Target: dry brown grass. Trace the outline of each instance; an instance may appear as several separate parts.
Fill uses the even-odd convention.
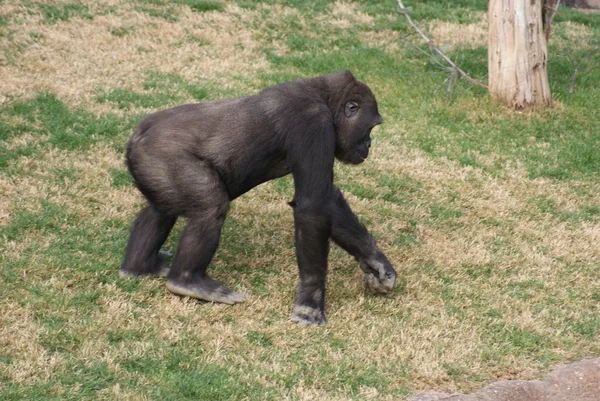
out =
[[[474,48],[487,45],[487,17],[484,12],[473,15],[477,22],[465,24],[436,20],[432,20],[424,22],[414,21],[438,47],[445,49],[448,45],[447,50],[455,50],[458,48]],[[391,52],[397,52],[403,46],[399,39],[405,37],[400,32],[389,30],[364,32],[361,36],[361,40],[366,44],[371,46],[384,48]],[[418,37],[404,39],[412,41],[422,46],[422,39]],[[401,16],[390,16],[389,19],[404,18]]]
[[[49,149],[40,157],[24,157],[18,160],[14,167],[29,172],[26,176],[3,177],[1,182],[9,197],[3,199],[1,211],[7,224],[11,216],[18,211],[41,211],[40,198],[58,204],[68,213],[72,212],[93,223],[107,219],[121,219],[131,214],[135,207],[142,199],[134,188],[120,189],[113,188],[110,169],[124,169],[123,156],[111,147],[100,143],[87,152],[71,152],[54,149]],[[59,181],[55,179],[57,169],[75,169],[78,179]]]
[[[337,1],[330,6],[330,14],[326,16],[329,18],[322,20],[328,22],[334,26],[345,29],[350,29],[359,24],[363,25],[372,23],[374,19],[372,16],[361,12],[357,9],[358,3],[354,2]],[[325,19],[325,16],[321,17]]]
[[[31,33],[44,36],[27,47],[14,63],[0,65],[0,74],[5,78],[0,81],[0,93],[11,96],[21,96],[45,90],[56,93],[72,106],[85,105],[103,113],[110,109],[110,105],[98,105],[94,100],[99,91],[109,88],[138,88],[144,77],[144,71],[152,71],[177,74],[193,82],[202,81],[214,83],[226,88],[231,85],[231,76],[249,77],[258,70],[269,67],[263,55],[256,51],[259,44],[253,37],[254,32],[246,27],[248,22],[258,17],[257,12],[241,9],[234,5],[228,4],[225,12],[195,13],[188,8],[176,6],[178,21],[175,23],[138,11],[127,1],[98,2],[97,7],[115,6],[115,12],[107,15],[98,15],[92,20],[74,18],[64,22],[60,21],[53,25],[45,24],[38,15],[27,15],[22,7],[5,5],[6,12],[22,12],[22,26],[9,26],[14,32],[14,43],[24,45],[31,42]],[[130,32],[120,37],[111,34],[111,29],[127,28]],[[207,44],[187,40],[192,35]],[[5,39],[1,46],[6,48],[9,44]]]
[[[0,312],[0,349],[9,350],[16,355],[21,356],[10,365],[0,363],[0,375],[16,382],[30,383],[37,380],[49,380],[55,370],[60,369],[64,362],[63,358],[57,354],[49,352],[40,345],[38,339],[44,329],[34,322],[32,310],[12,302],[4,303]]]
[[[396,52],[401,49],[402,46],[400,41],[401,37],[401,33],[391,30],[382,30],[380,31],[370,31],[366,32],[361,35],[361,41],[368,46],[384,48],[389,52]]]
[[[531,266],[535,270],[541,269],[558,255],[565,258],[569,253],[573,262],[578,254],[582,260],[594,260],[600,257],[600,250],[595,244],[600,226],[596,223],[586,223],[573,227],[566,222],[559,222],[556,217],[540,216],[531,200],[550,196],[555,202],[555,207],[562,212],[575,211],[586,202],[574,193],[578,182],[566,184],[542,178],[530,179],[526,170],[518,166],[506,168],[507,177],[497,178],[491,177],[482,170],[469,167],[461,167],[455,162],[434,161],[420,153],[401,147],[386,145],[385,151],[379,151],[374,162],[377,169],[391,169],[397,174],[402,174],[422,183],[432,202],[446,203],[448,194],[454,191],[461,193],[460,204],[469,208],[459,220],[458,236],[454,230],[451,236],[424,228],[420,235],[427,240],[417,255],[434,257],[435,264],[456,266],[467,261],[478,265],[488,263],[491,256],[488,251],[490,243],[498,233],[481,223],[482,219],[491,218],[515,223],[515,241],[521,257],[532,258],[526,262],[521,259],[518,263]],[[547,255],[541,255],[529,249],[532,239],[535,244],[548,245],[554,252]],[[423,217],[427,212],[424,207],[411,212],[416,217]],[[532,219],[515,218],[524,213],[532,213]],[[518,242],[527,235],[536,235],[519,246]]]
[[[567,297],[564,283],[555,274],[557,256],[566,261],[599,259],[600,224],[589,222],[575,228],[552,217],[525,219],[512,218],[527,212],[537,214],[526,200],[551,194],[559,207],[567,210],[576,208],[578,202],[569,186],[544,180],[531,180],[519,169],[510,170],[508,179],[491,178],[478,170],[443,160],[432,160],[420,152],[387,143],[366,166],[420,181],[429,201],[445,203],[449,192],[461,191],[460,203],[469,207],[450,233],[443,228],[419,224],[416,229],[420,247],[398,248],[385,243],[393,232],[385,223],[372,223],[369,228],[383,235],[382,246],[396,265],[406,284],[404,292],[376,300],[364,294],[360,284],[360,274],[351,258],[342,255],[332,258],[328,310],[329,323],[321,335],[343,335],[347,350],[343,356],[337,348],[319,346],[318,360],[368,361],[372,367],[389,367],[390,380],[395,381],[394,367],[412,366],[413,389],[436,388],[452,391],[469,389],[473,386],[448,377],[447,366],[461,367],[476,372],[491,372],[478,357],[486,343],[477,322],[479,309],[473,306],[473,292],[484,293],[490,305],[505,310],[505,324],[552,336],[554,328],[548,326],[548,313],[534,311],[536,300],[517,302],[505,293],[506,277],[500,274],[479,283],[480,287],[475,289],[460,283],[460,276],[452,287],[456,294],[463,294],[462,317],[445,311],[445,302],[440,296],[439,278],[416,269],[426,263],[438,266],[440,274],[452,274],[463,264],[477,267],[493,262],[499,271],[515,271],[513,282],[540,280],[559,297]],[[296,279],[295,259],[291,247],[291,212],[286,204],[287,196],[274,190],[274,184],[265,184],[235,203],[230,217],[257,222],[247,234],[249,243],[263,244],[267,242],[277,250],[246,262],[253,270],[266,266],[280,266],[281,274],[267,278],[265,293],[253,295],[254,287],[243,276],[227,274],[227,267],[218,258],[214,263],[215,276],[250,296],[248,302],[233,308],[221,305],[204,304],[172,296],[164,290],[151,297],[146,291],[128,295],[113,285],[102,285],[102,305],[89,326],[77,328],[86,340],[73,356],[80,359],[105,361],[111,371],[119,375],[128,375],[117,361],[144,355],[153,343],[144,338],[121,348],[109,346],[105,338],[108,331],[153,331],[158,339],[177,345],[185,335],[201,339],[206,352],[203,361],[223,366],[233,364],[243,369],[256,369],[285,376],[297,369],[288,362],[299,345],[314,342],[314,331],[292,325],[287,321]],[[42,195],[95,224],[107,219],[128,219],[134,215],[142,198],[131,188],[112,189],[108,168],[121,168],[122,156],[110,148],[99,145],[86,152],[49,151],[43,158],[19,160],[19,167],[32,173],[10,184],[9,191],[18,193],[18,201],[14,197],[11,208],[35,209]],[[31,312],[21,307],[13,307],[2,315],[4,346],[21,353],[24,357],[3,372],[15,382],[26,382],[61,370],[63,362],[59,354],[50,354],[37,345],[36,339],[43,329],[32,322]],[[522,357],[506,355],[497,364],[501,369],[490,374],[501,377],[533,378],[540,369]],[[318,389],[326,384],[317,378],[311,386],[299,382],[285,399],[347,399],[342,395]],[[82,169],[85,173],[76,182],[59,185],[45,179],[57,167]],[[384,204],[394,212],[419,221],[429,214],[428,206],[424,204],[403,211],[395,204]],[[254,330],[272,337],[273,349],[248,347],[246,335]],[[373,203],[348,194],[348,200],[359,215],[372,216]],[[489,253],[493,242],[499,238],[510,242],[510,251],[501,255]],[[139,399],[135,394],[123,392],[117,387],[104,390],[107,397]],[[486,217],[508,221],[508,226],[491,229],[480,221]],[[10,244],[6,251],[15,257],[26,249],[28,241]],[[365,386],[364,399],[392,399]],[[591,290],[599,284],[574,279],[568,285]],[[164,288],[162,280],[144,280],[142,287]],[[278,238],[260,235],[265,226],[282,233]],[[350,268],[356,269],[352,280],[339,281]],[[67,286],[68,277],[58,279],[55,285]],[[149,303],[150,314],[138,306],[140,302]],[[404,222],[394,222],[393,230],[402,229]],[[395,318],[399,311],[405,313],[406,321]],[[357,177],[357,181],[369,184],[369,178]],[[273,315],[278,317],[268,326],[264,325]],[[363,312],[366,303],[374,315]],[[227,323],[228,318],[235,318],[235,323]],[[545,246],[552,252],[540,251]],[[405,383],[399,379],[394,386]]]
[[[550,40],[556,42],[561,49],[573,49],[576,43],[578,48],[583,48],[587,47],[591,50],[596,48],[595,42],[593,41],[594,33],[592,29],[583,24],[571,21],[567,21],[553,25],[552,35]]]
[[[473,48],[487,45],[488,38],[487,25],[487,14],[482,12],[477,14],[478,21],[474,23],[468,24],[453,23],[451,22],[434,20],[428,21],[428,29],[431,34],[431,39],[435,41],[439,46],[450,45],[454,48],[459,47]]]
[[[370,220],[368,226],[401,275],[400,289],[388,297],[374,297],[363,293],[360,270],[352,258],[332,248],[327,309],[328,323],[324,328],[302,328],[289,322],[297,276],[289,193],[282,193],[276,183],[264,184],[235,202],[229,217],[240,223],[230,229],[210,269],[215,277],[248,297],[248,302],[232,307],[198,302],[168,294],[162,279],[142,279],[138,289],[126,291],[116,277],[119,256],[86,256],[106,268],[92,272],[61,264],[46,253],[61,235],[32,229],[16,240],[6,241],[1,255],[12,261],[35,249],[16,280],[45,291],[56,290],[67,300],[88,289],[100,294],[89,319],[82,323],[75,308],[54,311],[66,321],[60,330],[76,332],[84,340],[68,357],[81,362],[102,361],[114,375],[149,389],[157,385],[150,377],[124,368],[124,361],[149,355],[162,361],[169,349],[192,343],[204,351],[195,363],[227,368],[237,379],[277,390],[283,400],[397,399],[402,389],[468,390],[483,384],[468,379],[534,378],[550,363],[538,361],[529,352],[506,353],[490,340],[489,323],[482,315],[490,309],[502,311],[501,323],[551,339],[546,345],[554,358],[580,356],[592,349],[591,340],[565,346],[566,339],[577,339],[564,324],[562,313],[575,321],[587,316],[590,299],[572,298],[570,289],[589,296],[600,286],[600,280],[584,273],[567,274],[567,270],[600,261],[600,221],[572,222],[539,210],[534,200],[551,197],[558,212],[575,212],[590,200],[577,191],[583,185],[591,193],[600,192],[600,183],[530,178],[523,165],[508,161],[498,176],[442,158],[434,158],[403,143],[409,129],[426,131],[427,120],[407,128],[400,112],[386,108],[385,134],[375,131],[376,145],[368,162],[358,168],[336,168],[336,179],[378,190],[378,173],[418,182],[419,190],[404,204],[360,197],[349,191],[345,194],[356,214]],[[118,88],[140,89],[146,70],[177,74],[192,82],[207,81],[245,91],[258,72],[270,68],[260,48],[268,45],[281,55],[289,52],[284,38],[266,44],[260,29],[261,8],[269,7],[273,18],[296,18],[302,27],[309,24],[297,9],[274,5],[247,11],[229,4],[225,13],[192,13],[178,6],[177,24],[146,15],[124,0],[103,1],[89,7],[116,6],[116,12],[89,20],[75,19],[51,25],[27,14],[17,1],[0,3],[2,14],[23,14],[24,26],[10,25],[19,44],[29,41],[31,32],[43,33],[43,38],[30,45],[14,63],[0,65],[0,94],[29,97],[41,89],[53,92],[72,107],[81,105],[98,113],[113,111],[113,105],[96,103],[97,91]],[[60,206],[66,213],[76,215],[75,223],[56,222],[67,233],[71,223],[103,239],[102,224],[113,221],[130,222],[144,200],[132,186],[114,187],[111,169],[124,169],[122,154],[103,142],[85,151],[66,151],[49,148],[36,155],[11,161],[11,168],[24,174],[0,175],[0,226],[7,225],[18,211],[42,212],[41,199]],[[39,341],[43,334],[57,334],[35,320],[33,309],[9,299],[0,307],[0,347],[15,357],[12,364],[0,364],[0,375],[17,384],[51,380],[55,374],[67,374],[64,353],[48,351]],[[438,44],[447,40],[467,46],[481,46],[486,25],[481,21],[467,26],[438,22],[428,25]],[[355,24],[371,25],[373,18],[356,10],[358,3],[338,2],[318,22],[346,29]],[[347,383],[332,388],[331,380],[371,369],[386,377],[388,393],[362,383],[353,397]],[[102,399],[144,400],[152,398],[115,384],[96,393]],[[361,36],[367,45],[384,46],[393,55],[398,33],[388,30]],[[303,372],[297,357],[316,370],[310,382],[301,378],[289,388],[279,381]],[[9,151],[46,139],[27,132],[6,142]],[[431,218],[433,204],[462,211],[460,216],[445,220]],[[110,333],[136,332],[139,337],[114,344],[107,339]],[[269,347],[253,346],[247,335],[258,332],[270,339]],[[508,289],[529,282],[541,282],[544,291],[512,291]],[[496,155],[471,154],[483,167],[497,164]],[[397,244],[396,235],[414,231],[416,244]],[[461,103],[468,120],[478,120],[476,106]],[[374,92],[389,97],[390,86],[378,85],[375,77]],[[120,37],[110,34],[111,28],[128,27],[132,32]],[[73,177],[57,181],[56,170],[73,170]],[[28,288],[16,287],[12,296],[32,297]],[[252,280],[266,270],[262,286]],[[207,45],[184,39],[192,36],[204,39]],[[466,374],[452,377],[449,366]],[[558,306],[548,306],[546,297],[554,299]],[[489,265],[494,269],[487,277],[482,273]],[[485,361],[483,352],[499,356]],[[466,266],[481,276],[470,277]],[[105,275],[115,276],[113,281],[98,278]]]
[[[0,227],[1,227],[9,223],[10,219],[10,214],[8,210],[11,203],[12,203],[11,199],[15,196],[14,186],[10,184],[7,177],[0,176],[0,191],[3,195],[0,199]]]

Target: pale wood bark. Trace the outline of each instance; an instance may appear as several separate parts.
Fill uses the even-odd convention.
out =
[[[547,74],[547,47],[542,22],[542,0],[489,0],[488,7],[488,74],[489,91],[492,98],[508,106],[516,109],[539,108],[552,105],[552,99]]]

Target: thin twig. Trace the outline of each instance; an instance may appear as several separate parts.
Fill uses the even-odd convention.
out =
[[[546,42],[548,42],[551,31],[552,22],[554,18],[557,13],[560,3],[561,0],[551,0],[550,3],[550,9],[552,10],[550,14],[546,18],[546,32],[545,34]]]
[[[569,91],[568,100],[569,102],[574,91],[575,83],[576,85],[576,80],[580,72],[582,73],[586,73],[600,66],[600,64],[589,65],[584,68],[580,68],[587,60],[589,58],[593,56],[600,51],[600,48],[595,48],[583,57],[575,67],[570,84]]]
[[[452,70],[451,68],[451,73],[448,85],[447,92],[447,97],[450,101],[453,90],[454,85],[456,81],[457,75],[457,70],[453,68]]]
[[[578,68],[575,68],[570,84],[568,95],[568,102],[570,102],[574,89],[577,76],[579,72]]]
[[[402,12],[406,9],[403,4],[401,0],[396,0],[399,6],[401,11],[400,13],[404,15],[409,23],[424,40],[427,44],[429,48],[433,49],[439,55],[448,63],[461,75],[466,78],[470,82],[483,88],[488,89],[488,86],[472,78],[461,69],[444,54],[439,48],[435,46],[435,43],[426,36],[414,23],[408,14],[408,12]]]

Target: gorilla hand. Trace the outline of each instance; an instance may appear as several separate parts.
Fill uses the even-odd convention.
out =
[[[397,278],[397,274],[393,267],[387,258],[383,253],[379,252],[375,257],[360,261],[360,266],[364,273],[363,284],[367,291],[374,294],[387,294],[393,287]]]

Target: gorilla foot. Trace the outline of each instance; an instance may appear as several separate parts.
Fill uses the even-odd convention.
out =
[[[231,305],[245,301],[245,296],[229,289],[219,282],[207,276],[200,278],[195,278],[190,280],[172,279],[167,279],[167,289],[173,293],[178,295],[191,297],[211,302],[218,302]]]
[[[166,277],[169,271],[170,267],[166,262],[167,258],[171,257],[173,255],[169,251],[158,251],[157,262],[153,269],[139,270],[133,270],[124,268],[124,265],[122,265],[119,271],[119,277],[123,278],[132,277],[146,276],[157,277]]]
[[[325,325],[326,322],[324,314],[322,310],[305,305],[295,305],[291,317],[291,321],[296,322],[303,326],[310,325]]]

